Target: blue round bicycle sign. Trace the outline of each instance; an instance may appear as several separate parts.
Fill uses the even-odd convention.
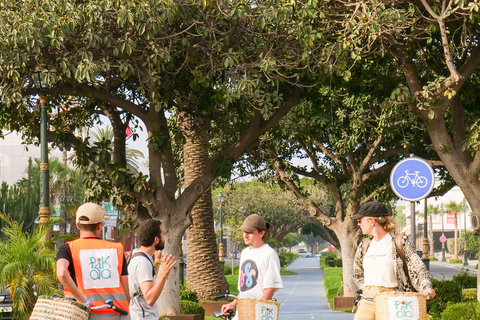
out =
[[[396,195],[404,200],[411,201],[416,201],[425,198],[432,190],[434,186],[435,178],[434,172],[430,165],[424,160],[416,157],[412,157],[401,161],[395,165],[390,175],[390,185]]]

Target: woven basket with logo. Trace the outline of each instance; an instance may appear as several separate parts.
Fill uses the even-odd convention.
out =
[[[276,301],[272,300],[267,300],[244,298],[238,299],[237,308],[239,320],[254,320],[258,319],[269,320],[278,320],[279,311],[280,307],[280,303]]]
[[[83,305],[76,302],[65,299],[52,297],[48,296],[39,296],[34,308],[33,312],[29,320],[87,320],[89,316],[89,312],[88,308]]]
[[[398,292],[379,294],[374,297],[375,307],[375,320],[427,320],[426,297],[424,294],[409,292]]]

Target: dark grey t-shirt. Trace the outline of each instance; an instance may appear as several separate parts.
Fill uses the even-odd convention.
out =
[[[158,320],[159,317],[157,304],[150,306],[147,304],[143,295],[139,295],[134,298],[135,294],[140,291],[140,283],[147,281],[151,281],[154,285],[156,277],[152,276],[152,272],[153,258],[146,253],[149,258],[149,260],[143,255],[139,255],[131,259],[128,266],[129,282],[129,288],[131,300],[130,305],[130,312],[131,320]],[[137,249],[132,252],[132,255],[141,250]]]

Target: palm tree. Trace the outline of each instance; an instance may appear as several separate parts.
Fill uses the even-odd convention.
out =
[[[111,151],[113,148],[113,141],[114,135],[112,127],[108,126],[104,128],[99,128],[95,131],[92,132],[93,140],[99,143],[106,143]],[[133,174],[138,175],[139,171],[137,161],[144,158],[144,154],[140,150],[134,149],[126,149],[126,156],[127,166]]]
[[[214,229],[214,217],[212,205],[212,200],[211,189],[207,189],[197,201],[191,210],[192,225],[187,229],[187,243],[188,253],[187,276],[187,286],[193,290],[197,291],[199,299],[210,299],[217,295],[224,293],[228,287],[228,283],[223,274],[219,258],[217,246],[216,235]],[[185,115],[185,117],[182,122],[182,131],[186,140],[183,147],[184,155],[184,168],[185,186],[187,187],[194,181],[205,166],[208,160],[208,151],[205,147],[208,143],[208,135],[204,124]]]
[[[463,208],[463,204],[462,203],[458,204],[454,201],[450,201],[446,206],[447,211],[450,211],[454,216],[454,224],[455,228],[454,237],[454,259],[458,261],[458,237],[459,239],[458,232],[458,222],[457,218],[458,214],[462,209]]]
[[[4,221],[6,224],[1,231],[7,239],[0,241],[0,291],[9,288],[13,302],[14,316],[15,319],[27,319],[32,312],[37,299],[37,295],[51,295],[60,293],[55,273],[55,251],[51,249],[54,239],[45,243],[45,235],[58,220],[51,220],[46,223],[42,227],[36,228],[29,234],[22,232],[22,224],[19,224],[4,214],[0,214],[0,219]]]
[[[429,256],[434,256],[434,244],[433,225],[433,215],[436,215],[440,213],[440,210],[439,205],[434,206],[434,205],[429,204],[427,210],[428,215],[429,213],[429,233],[428,235],[430,247],[430,252]]]

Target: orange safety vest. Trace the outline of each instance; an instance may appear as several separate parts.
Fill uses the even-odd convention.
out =
[[[124,250],[121,243],[110,242],[106,240],[91,238],[83,239],[81,238],[73,241],[67,242],[71,251],[77,286],[82,294],[92,303],[92,307],[103,305],[106,299],[112,299],[115,305],[125,310],[129,311],[129,305],[122,285],[120,280],[123,266]],[[92,310],[91,313],[110,313],[117,314],[119,313],[107,308],[99,310]],[[73,296],[73,294],[65,288],[64,292],[65,296]]]

